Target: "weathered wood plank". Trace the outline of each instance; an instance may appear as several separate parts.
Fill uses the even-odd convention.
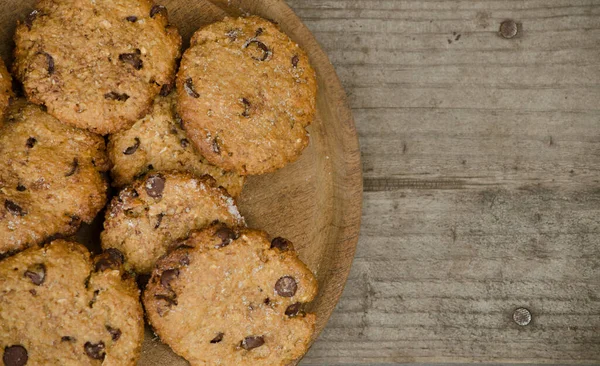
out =
[[[324,333],[304,361],[304,365],[369,364],[412,362],[486,362],[600,363],[600,0],[293,0],[288,2],[313,32],[331,58],[348,93],[361,139],[366,192],[362,232],[354,267],[344,295]],[[508,18],[523,24],[519,37],[508,40],[498,36],[499,24]],[[522,328],[511,320],[513,310],[522,305],[533,312],[533,323]]]

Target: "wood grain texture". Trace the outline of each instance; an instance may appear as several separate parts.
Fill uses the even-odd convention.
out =
[[[365,195],[362,229],[356,259],[344,294],[325,331],[302,363],[308,365],[386,364],[412,362],[471,362],[600,363],[600,0],[287,0],[327,52],[349,96],[361,142]],[[510,40],[498,36],[499,24],[509,18],[522,25],[518,36]],[[533,313],[533,323],[522,328],[511,320],[515,308],[526,307]]]

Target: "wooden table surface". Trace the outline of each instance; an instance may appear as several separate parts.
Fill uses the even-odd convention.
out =
[[[388,364],[406,362],[465,362],[600,363],[600,0],[287,0],[327,51],[349,96],[361,142],[365,191],[362,231],[352,271],[344,295],[325,330],[302,364],[308,365]],[[520,326],[512,318],[515,308],[528,308],[533,316],[530,325]],[[519,27],[516,37],[507,39],[498,34],[502,21],[512,20]]]

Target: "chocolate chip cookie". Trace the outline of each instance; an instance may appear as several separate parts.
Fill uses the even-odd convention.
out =
[[[171,82],[175,73],[176,61],[180,53],[181,38],[176,29],[168,25],[166,8],[146,0],[40,0],[35,10],[18,25],[15,36],[16,44],[14,70],[16,76],[23,84],[27,96],[32,102],[45,105],[49,113],[64,122],[102,134],[112,133],[130,126],[149,111],[152,102],[163,86]]]
[[[92,260],[86,248],[79,244],[58,240],[42,248],[32,248],[0,262],[0,356],[5,366],[39,365],[135,365],[141,351],[144,324],[142,308],[139,299],[139,292],[133,279],[128,277],[120,268],[121,255],[115,251],[105,253]]]
[[[105,204],[108,185],[103,173],[109,169],[104,139],[100,136],[62,123],[42,110],[39,106],[18,99],[10,106],[4,123],[0,128],[0,255],[24,249],[32,245],[42,243],[52,236],[73,234],[79,227],[82,222],[90,223]]]
[[[172,244],[187,237],[192,230],[202,228],[217,220],[235,226],[244,224],[244,220],[239,213],[234,201],[224,189],[216,187],[214,179],[208,176],[199,178],[189,173],[177,172],[152,172],[124,189],[112,201],[107,211],[101,238],[103,249],[116,248],[125,255],[127,266],[139,273],[150,273],[157,259],[166,253]]]
[[[290,242],[282,238],[276,238],[269,242],[266,232],[247,229],[233,229],[221,224],[217,224],[193,234],[176,249],[158,262],[143,296],[143,300],[148,319],[158,335],[177,353],[187,359],[191,365],[288,365],[306,352],[314,330],[315,314],[306,314],[302,309],[304,304],[313,300],[317,292],[317,282],[310,270],[300,261]]]
[[[109,158],[113,164],[112,170],[113,184],[119,187],[131,183],[135,177],[143,174],[152,169],[158,170],[189,171],[198,176],[207,174],[216,179],[218,185],[224,187],[233,197],[237,197],[241,192],[245,178],[234,172],[228,172],[209,163],[201,155],[196,152],[182,128],[175,112],[175,92],[165,96],[160,96],[155,100],[153,111],[143,119],[135,123],[132,128],[110,136],[108,147]]]
[[[192,38],[190,48],[185,52],[177,78],[178,110],[190,139],[208,161],[227,170],[234,170],[244,175],[260,174],[274,171],[297,159],[310,140],[306,128],[314,119],[316,100],[316,77],[305,52],[274,24],[258,17],[252,16],[247,18],[227,19],[200,29]]]
[[[10,99],[13,95],[12,88],[12,79],[3,61],[0,59],[0,125],[2,125],[1,119],[8,106]]]

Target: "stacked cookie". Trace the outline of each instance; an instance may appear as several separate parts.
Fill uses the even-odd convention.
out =
[[[305,354],[314,331],[315,315],[303,312],[304,305],[314,299],[318,287],[314,276],[299,258],[290,241],[247,228],[236,204],[247,176],[273,172],[298,158],[309,141],[306,129],[315,115],[316,78],[305,53],[272,23],[259,17],[228,18],[197,31],[177,70],[182,37],[168,21],[166,8],[146,0],[40,0],[36,8],[16,27],[13,75],[22,85],[25,98],[13,96],[10,73],[0,64],[0,249],[0,320],[0,355],[4,365],[47,364],[96,364],[135,365],[140,355],[144,321],[136,275],[151,275],[142,297],[148,321],[164,342],[193,365],[287,365]],[[100,236],[103,252],[93,258],[83,245],[66,240],[83,224],[93,221],[109,201],[109,170],[115,192],[104,214],[104,230]],[[108,147],[101,135],[107,135]]]

